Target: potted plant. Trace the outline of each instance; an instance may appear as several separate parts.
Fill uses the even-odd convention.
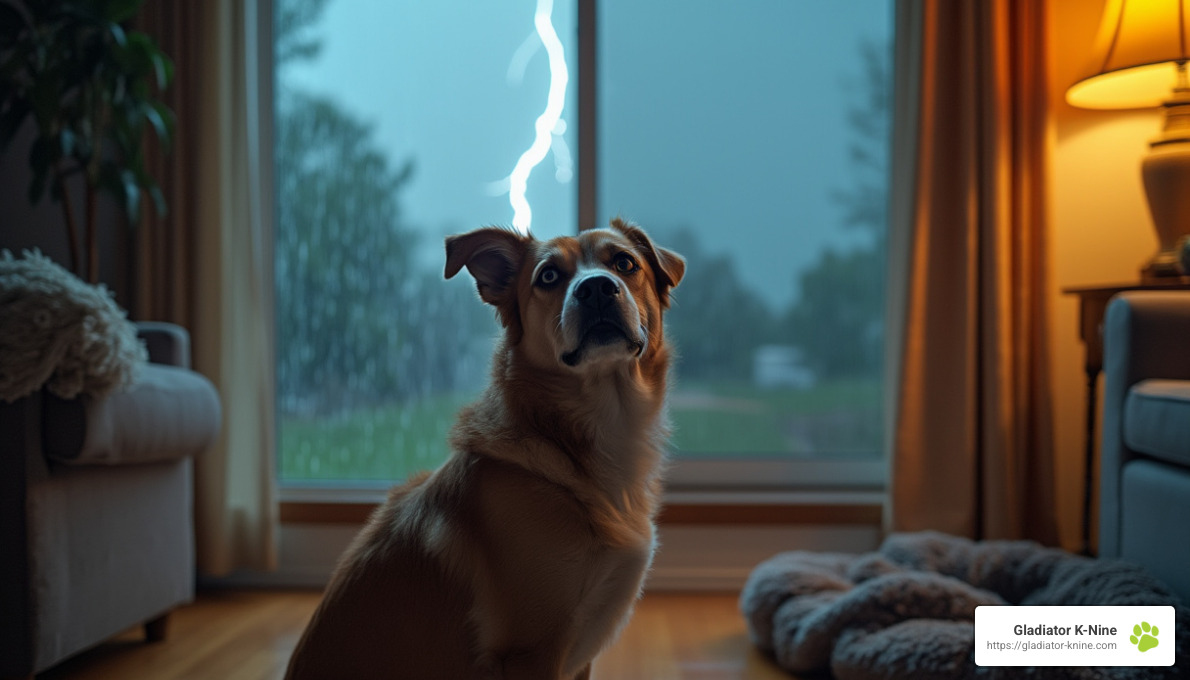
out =
[[[48,189],[53,200],[62,206],[70,245],[71,269],[94,284],[98,276],[98,247],[96,241],[96,197],[101,190],[115,197],[133,225],[138,223],[142,194],[148,194],[160,212],[165,210],[163,195],[145,167],[143,143],[150,129],[167,148],[172,137],[174,115],[154,94],[164,89],[172,79],[173,64],[147,35],[127,27],[144,0],[39,0],[18,4],[10,0],[0,0],[0,151],[8,148],[25,120],[31,116],[38,132],[28,156],[33,178],[27,195],[31,204],[39,201]],[[85,189],[81,215],[77,213],[66,184],[75,175],[82,175]],[[80,220],[86,241],[86,267],[81,259]]]

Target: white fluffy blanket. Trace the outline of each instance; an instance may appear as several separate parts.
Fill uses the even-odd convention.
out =
[[[1177,605],[1169,590],[1134,564],[1076,556],[1023,541],[972,541],[933,532],[891,534],[876,553],[857,555],[785,552],[757,566],[740,597],[752,641],[787,670],[800,675],[832,674],[840,680],[990,678],[1026,678],[1128,679],[1181,677],[1177,674],[1190,663],[1190,610],[1178,605],[1175,627],[1176,664],[1173,668],[1043,667],[1034,668],[978,667],[974,664],[974,608],[979,605]]]
[[[98,398],[133,381],[137,367],[147,359],[145,347],[137,337],[136,329],[105,287],[87,284],[37,251],[25,251],[22,259],[16,259],[6,250],[0,252],[0,399],[10,403],[45,386],[55,395],[67,399],[82,395]]]

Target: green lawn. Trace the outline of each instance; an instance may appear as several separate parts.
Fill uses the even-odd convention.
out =
[[[874,455],[881,450],[882,427],[882,385],[876,381],[843,381],[823,384],[807,390],[779,389],[765,390],[746,384],[720,384],[705,386],[679,384],[671,395],[670,415],[674,427],[673,448],[680,455],[792,455],[801,457]]]
[[[882,419],[881,385],[873,380],[827,383],[808,390],[763,390],[747,384],[679,385],[671,394],[670,414],[674,429],[672,444],[676,456],[732,455],[776,455],[849,457],[873,455],[880,450]],[[356,411],[344,416],[329,418],[285,418],[279,424],[280,473],[284,481],[329,480],[397,480],[417,471],[437,467],[447,455],[446,436],[460,407],[475,397],[471,394],[441,396],[407,404]]]
[[[460,408],[475,397],[469,394],[441,396],[406,404],[356,411],[344,416],[320,419],[308,418],[282,418],[278,430],[281,478],[286,481],[325,480],[398,480],[418,471],[437,467],[448,454],[446,436]]]

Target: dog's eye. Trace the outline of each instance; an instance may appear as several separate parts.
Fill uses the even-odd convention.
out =
[[[619,254],[613,262],[613,267],[617,272],[624,273],[630,273],[639,268],[635,260],[630,256],[626,254]]]
[[[538,280],[539,284],[549,286],[557,283],[560,278],[560,273],[555,267],[546,267],[539,273]]]

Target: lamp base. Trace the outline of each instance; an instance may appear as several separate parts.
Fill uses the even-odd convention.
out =
[[[1164,128],[1158,138],[1150,142],[1150,150],[1142,162],[1142,175],[1150,212],[1158,239],[1158,254],[1141,269],[1142,278],[1160,278],[1190,274],[1184,271],[1180,263],[1179,242],[1190,233],[1190,89],[1178,89],[1164,105],[1165,113]]]
[[[1181,264],[1177,253],[1170,251],[1160,251],[1140,269],[1142,283],[1159,283],[1167,281],[1171,278],[1177,278],[1186,276]]]
[[[1184,235],[1177,242],[1173,250],[1158,252],[1141,270],[1141,283],[1167,284],[1176,279],[1180,283],[1190,283],[1190,235]]]

